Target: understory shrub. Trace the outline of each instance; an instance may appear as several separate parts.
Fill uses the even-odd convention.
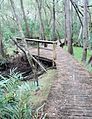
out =
[[[1,75],[0,76],[0,119],[31,119],[31,106],[29,100],[30,97],[31,99],[30,94],[30,90],[31,90],[30,86],[26,83],[25,82],[21,84],[20,81],[23,78],[21,74],[19,73],[15,73],[14,69],[13,71],[10,71],[10,76],[9,74],[8,78],[4,77]]]

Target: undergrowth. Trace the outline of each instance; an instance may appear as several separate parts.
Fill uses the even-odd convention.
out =
[[[40,111],[42,109],[41,107],[36,110],[35,112],[35,116],[33,115],[32,114],[32,106],[30,101],[31,97],[32,96],[30,92],[31,92],[32,88],[28,82],[22,82],[22,84],[20,80],[23,78],[21,74],[19,73],[15,73],[15,70],[11,70],[13,71],[10,71],[10,75],[7,77],[2,77],[4,76],[0,75],[0,119],[38,119],[40,118],[36,116],[43,115],[43,118],[41,119],[44,119],[44,116],[42,111]],[[39,114],[39,111],[41,112]]]
[[[19,73],[14,71],[17,69],[12,69],[14,70],[10,71],[10,75],[6,77],[2,77],[4,76],[0,75],[0,119],[45,119],[46,115],[43,110],[45,105],[45,101],[47,98],[52,84],[55,78],[56,72],[57,71],[53,70],[48,71],[48,73],[43,75],[39,80],[40,88],[39,86],[40,90],[38,92],[34,91],[37,89],[37,86],[33,85],[33,82],[31,81],[25,81],[27,82],[21,81],[23,79],[22,74]],[[34,104],[36,108],[34,109]]]

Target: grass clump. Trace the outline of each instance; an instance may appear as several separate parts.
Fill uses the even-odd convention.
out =
[[[73,47],[74,55],[75,60],[76,59],[81,63],[82,63],[81,58],[82,60],[82,56],[83,48],[79,47]],[[89,59],[91,55],[92,57],[92,51],[90,50],[88,50],[87,55],[87,63]],[[83,66],[90,72],[92,72],[92,67],[89,65],[91,64]],[[64,49],[67,50],[67,47],[65,45]]]
[[[40,90],[37,92],[35,92],[35,90],[32,92],[31,93],[32,96],[31,101],[34,106],[39,106],[46,101],[51,88],[52,84],[56,78],[57,74],[57,72],[54,68],[53,70],[48,70],[46,74],[43,74],[40,78],[39,76],[39,81],[40,87],[39,85]]]

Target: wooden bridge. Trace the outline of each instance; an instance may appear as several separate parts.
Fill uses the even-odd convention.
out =
[[[79,62],[75,60],[73,56],[66,52],[60,47],[59,46],[57,42],[49,41],[44,41],[32,40],[38,43],[38,46],[38,47],[34,49],[32,48],[28,49],[34,54],[36,54],[39,56],[54,60],[52,61],[56,63],[58,74],[57,78],[53,84],[50,92],[48,98],[47,103],[45,109],[46,114],[47,112],[48,119],[92,119],[92,76],[83,66],[79,64]],[[48,45],[48,47],[44,49],[41,45],[39,45],[41,43],[47,43]],[[52,45],[52,51],[51,48],[51,43]]]

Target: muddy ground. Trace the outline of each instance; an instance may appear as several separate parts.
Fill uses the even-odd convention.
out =
[[[10,71],[11,70],[15,69],[15,73],[16,72],[22,73],[23,78],[24,77],[28,76],[27,77],[32,75],[33,74],[32,69],[32,68],[29,63],[26,57],[25,56],[17,55],[15,56],[13,56],[9,58],[8,59],[3,61],[3,62],[0,63],[0,75],[1,73],[4,77],[5,76],[9,75]],[[52,68],[52,61],[41,57],[39,57],[39,60],[37,56],[34,56],[35,58],[41,62],[41,63],[46,69],[51,68]],[[41,68],[37,65],[38,69],[37,69],[39,73],[40,71],[39,75],[42,73],[44,73]]]

